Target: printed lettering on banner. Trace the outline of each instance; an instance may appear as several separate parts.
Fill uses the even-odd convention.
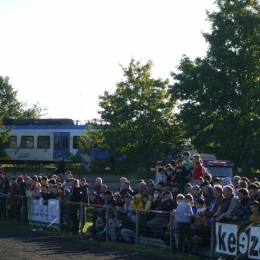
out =
[[[260,228],[258,227],[251,227],[250,230],[249,249],[248,247],[248,258],[251,259],[260,259]]]
[[[216,251],[219,253],[221,253],[234,256],[237,254],[237,225],[233,225],[221,223],[216,223],[216,232],[217,236],[216,238],[217,242]]]

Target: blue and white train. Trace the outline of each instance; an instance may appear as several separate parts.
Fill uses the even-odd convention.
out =
[[[76,155],[80,155],[79,144],[80,137],[86,135],[87,132],[86,125],[75,125],[72,119],[5,119],[3,122],[5,129],[13,127],[10,135],[8,148],[6,150],[7,156],[0,159],[0,163],[43,163],[43,164],[56,162],[59,154],[61,155],[65,161],[69,160],[68,154]],[[107,156],[107,154],[97,154],[94,150],[92,156],[83,155],[84,160],[89,162],[95,158],[101,158]]]

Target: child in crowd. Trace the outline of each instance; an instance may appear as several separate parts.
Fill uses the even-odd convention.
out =
[[[253,201],[250,206],[251,210],[252,214],[253,213],[250,217],[249,220],[254,221],[259,221],[260,219],[259,203],[258,201]]]
[[[174,227],[178,227],[178,235],[179,239],[178,244],[178,252],[181,253],[184,240],[186,237],[187,246],[188,244],[188,249],[189,253],[192,253],[192,247],[191,232],[191,228],[190,219],[193,214],[192,208],[189,202],[194,200],[193,199],[192,195],[188,194],[185,197],[184,201],[179,204],[178,205],[175,214],[174,223]]]
[[[64,192],[64,188],[60,186],[61,187],[58,187],[57,199],[60,200],[62,200],[65,196]]]
[[[176,225],[174,228],[174,233],[175,245],[177,249],[178,247],[178,228]],[[177,207],[178,209],[178,205],[183,202],[185,198],[184,195],[180,194],[178,195],[177,196],[176,201],[177,203]]]
[[[94,225],[89,228],[89,232],[91,232],[94,236],[99,232],[100,232],[104,231],[105,227],[105,224],[103,215],[99,214],[98,213],[97,218]]]
[[[129,218],[131,215],[131,203],[132,205],[131,195],[129,194],[125,194],[124,199],[125,202],[123,206],[123,210]]]
[[[196,212],[196,216],[199,216],[202,211],[203,213],[206,209],[204,206],[204,200],[200,198],[196,200],[196,205],[197,211]]]
[[[146,194],[144,194],[142,198],[142,200],[144,207],[145,210],[149,210],[149,209],[151,205],[151,201],[148,200],[148,195]]]

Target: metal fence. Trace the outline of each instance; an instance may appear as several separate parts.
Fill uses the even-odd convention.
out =
[[[27,201],[22,198],[13,201],[10,197],[0,193],[0,202],[1,216],[7,218],[12,218],[15,216],[19,215],[19,219],[23,222],[27,221],[33,226],[39,228],[49,228],[58,230],[61,232],[67,231],[72,233],[79,234],[79,238],[84,238],[86,235],[90,235],[89,230],[95,223],[98,213],[101,212],[104,216],[104,220],[105,226],[102,240],[107,243],[111,241],[119,241],[112,239],[111,233],[111,216],[115,217],[115,211],[121,212],[122,210],[106,205],[91,205],[80,203],[74,203],[70,202],[62,203],[61,201],[53,200],[49,200],[47,205],[41,204],[40,200],[35,200]],[[131,219],[134,220],[135,225],[130,235],[132,243],[150,245],[168,249],[170,253],[173,253],[176,248],[174,242],[176,238],[175,230],[173,228],[175,214],[172,212],[168,212],[134,209],[131,214]],[[213,260],[216,242],[214,229],[214,225],[212,225],[210,241],[210,248],[200,250],[200,253],[209,255]],[[153,226],[155,230],[151,230],[151,226],[148,225],[150,221],[161,216],[165,216],[165,220]],[[67,226],[64,227],[64,223],[66,216],[68,221]],[[73,230],[65,229],[73,225]],[[116,230],[116,234],[120,236],[120,231]],[[154,235],[156,232],[157,234],[155,239]]]

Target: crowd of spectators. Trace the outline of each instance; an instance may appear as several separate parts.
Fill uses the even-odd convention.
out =
[[[190,161],[190,155],[187,151],[182,158],[177,159],[175,167],[169,164],[159,169],[163,179],[156,183],[151,179],[146,182],[141,178],[133,189],[130,182],[126,177],[121,177],[118,189],[113,191],[98,177],[95,181],[95,187],[89,187],[85,178],[75,179],[70,171],[66,171],[64,175],[60,173],[48,176],[44,173],[40,176],[27,176],[17,175],[10,177],[0,176],[0,191],[2,195],[8,195],[10,199],[10,205],[4,204],[1,196],[0,213],[4,214],[6,207],[10,207],[10,214],[14,222],[28,216],[28,204],[31,200],[43,198],[44,203],[48,203],[49,198],[61,200],[62,206],[62,231],[78,233],[80,204],[91,206],[93,215],[92,224],[88,231],[93,235],[93,239],[103,240],[108,235],[111,240],[132,243],[135,237],[137,220],[139,228],[139,235],[162,239],[168,246],[170,242],[170,230],[174,233],[173,248],[178,253],[186,252],[192,255],[198,255],[198,248],[210,246],[210,232],[212,223],[222,221],[240,221],[244,220],[259,221],[260,217],[259,205],[260,201],[260,182],[256,179],[250,180],[245,177],[235,176],[232,180],[228,177],[221,179],[217,177],[213,179],[209,172],[202,165],[201,157],[196,153]],[[174,216],[173,226],[170,225],[170,216],[172,212]],[[106,206],[109,206],[109,218],[106,217]],[[137,219],[136,211],[140,212]],[[107,218],[110,224],[105,223]]]

